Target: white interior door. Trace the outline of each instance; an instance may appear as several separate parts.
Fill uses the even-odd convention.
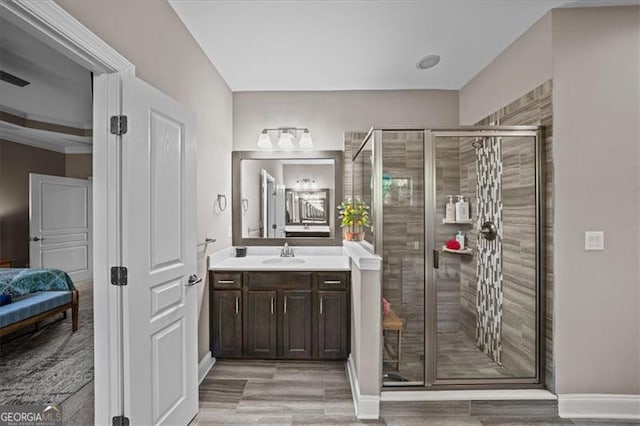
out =
[[[276,183],[275,198],[275,210],[276,238],[285,238],[286,235],[285,230],[286,225],[285,202],[285,185]]]
[[[124,363],[124,413],[133,425],[186,425],[198,412],[197,297],[196,279],[189,279],[196,271],[196,130],[195,115],[160,91],[133,76],[122,76],[122,111],[128,118],[128,130],[122,139],[122,264],[128,268],[128,284],[123,287]]]
[[[92,237],[92,181],[86,180],[36,174],[29,174],[30,194],[30,268],[52,268],[66,271],[75,283],[92,279],[93,274]]]

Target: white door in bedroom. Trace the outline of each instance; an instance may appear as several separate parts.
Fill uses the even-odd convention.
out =
[[[196,271],[196,126],[194,114],[155,88],[132,76],[122,76],[122,113],[128,117],[128,128],[122,139],[122,264],[128,268],[128,284],[123,287],[124,332],[124,414],[135,425],[170,425],[187,424],[198,412],[197,304]]]
[[[92,279],[93,272],[92,237],[92,184],[89,180],[34,174],[30,174],[30,268],[52,268],[65,270],[76,283]]]

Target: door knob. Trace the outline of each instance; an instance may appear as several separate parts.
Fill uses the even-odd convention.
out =
[[[199,278],[196,274],[193,274],[189,276],[186,286],[192,286],[197,284],[201,282],[203,278]]]
[[[484,238],[490,241],[494,240],[497,236],[497,229],[496,225],[492,222],[488,221],[483,223],[479,232],[483,235]]]
[[[28,240],[35,242],[40,241],[46,239],[44,238],[37,237],[33,237]]]

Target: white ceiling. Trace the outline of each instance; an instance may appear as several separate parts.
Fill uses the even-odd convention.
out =
[[[536,0],[380,1],[214,1],[170,0],[171,4],[233,91],[288,90],[427,89],[459,89],[510,44],[550,9],[577,3],[564,0]],[[434,53],[442,56],[440,64],[431,70],[417,71],[416,64],[421,57]]]
[[[0,85],[2,105],[21,112],[26,118],[79,128],[92,128],[92,109],[91,76],[90,72],[49,46],[5,19],[0,18],[0,68],[32,83],[24,87],[18,87],[0,80]]]
[[[92,92],[91,73],[62,54],[3,18],[0,18],[0,69],[30,82],[26,87],[19,87],[0,80],[0,110],[22,118],[81,129],[92,129]],[[23,127],[0,121],[0,138],[56,151],[69,153],[92,152],[92,138],[76,136],[66,134]]]

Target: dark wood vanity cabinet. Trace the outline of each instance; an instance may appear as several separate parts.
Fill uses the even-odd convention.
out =
[[[242,290],[219,290],[211,292],[210,305],[210,329],[211,349],[214,356],[232,358],[241,357],[243,353],[242,328]]]
[[[244,338],[245,356],[269,359],[277,357],[277,314],[276,307],[277,291],[260,291],[250,291],[246,292],[247,300],[247,306],[246,321],[244,329]]]
[[[344,351],[348,344],[348,331],[349,325],[348,314],[347,293],[344,291],[319,291],[318,342],[318,357],[321,359],[340,359],[347,356]]]
[[[286,290],[282,292],[283,298],[283,309],[281,319],[281,333],[280,348],[282,357],[289,359],[307,359],[312,358],[312,292],[309,290]]]
[[[349,353],[350,312],[349,297],[349,272],[211,272],[211,347],[213,356],[220,358],[287,359],[346,359]],[[233,321],[228,317],[233,315]]]

